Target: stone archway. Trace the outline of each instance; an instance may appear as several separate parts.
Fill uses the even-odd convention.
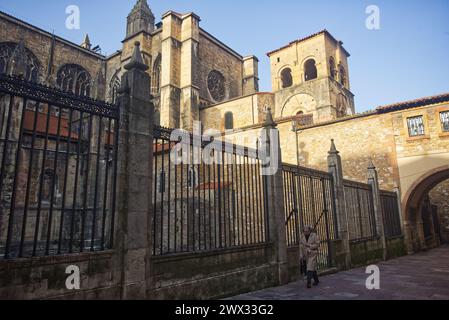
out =
[[[314,114],[316,110],[317,106],[317,102],[315,98],[311,95],[307,93],[298,93],[290,96],[284,104],[281,113],[281,117],[289,117],[294,116],[298,114],[298,112],[302,112],[305,114]]]
[[[449,179],[449,165],[445,165],[429,171],[414,182],[408,190],[403,199],[403,207],[405,215],[404,219],[406,236],[408,237],[409,252],[416,252],[430,248],[438,245],[436,240],[434,215],[434,209],[429,199],[429,192],[439,184]]]

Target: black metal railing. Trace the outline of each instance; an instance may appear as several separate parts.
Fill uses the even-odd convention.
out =
[[[331,254],[331,241],[338,238],[337,231],[337,220],[335,216],[335,201],[332,176],[328,173],[306,168],[283,164],[284,190],[284,196],[286,223],[286,231],[287,245],[290,247],[300,244],[300,236],[305,225],[309,225],[315,229],[320,238],[321,242],[318,258],[318,264],[320,269],[332,267]]]
[[[381,190],[380,195],[383,214],[383,219],[385,236],[388,238],[400,237],[402,235],[401,220],[400,215],[398,198],[396,193],[387,191]]]
[[[192,135],[184,133],[189,140],[180,142],[177,138],[171,139],[172,129],[158,127],[154,128],[154,144],[153,171],[154,176],[153,209],[155,214],[154,223],[154,240],[153,255],[160,255],[190,252],[198,252],[265,243],[269,240],[264,178],[261,174],[261,161],[257,151],[218,141],[213,141],[214,148],[210,148],[210,141],[196,143]],[[212,156],[213,161],[204,161],[205,156]]]
[[[372,185],[361,183],[353,181],[345,180],[344,185],[348,226],[349,238],[353,241],[360,241],[372,239],[377,237],[376,223],[373,202]]]
[[[117,106],[75,95],[6,75],[0,75],[0,243],[0,255],[7,259],[104,250],[112,247],[114,222],[117,161],[119,110]]]

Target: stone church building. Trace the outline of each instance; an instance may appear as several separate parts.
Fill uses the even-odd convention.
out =
[[[328,171],[326,159],[331,139],[334,139],[342,158],[346,178],[366,182],[366,169],[370,158],[377,167],[382,188],[400,191],[404,232],[410,252],[438,245],[449,240],[449,93],[378,107],[374,106],[372,111],[357,113],[351,88],[348,59],[350,55],[341,42],[325,30],[294,41],[267,54],[270,60],[272,92],[258,92],[258,58],[252,55],[243,56],[200,27],[200,17],[193,13],[182,14],[172,11],[165,13],[158,24],[146,0],[138,0],[127,17],[126,26],[126,37],[122,42],[122,48],[109,56],[103,56],[93,48],[87,35],[82,44],[75,44],[0,11],[0,73],[11,73],[14,59],[19,55],[25,56],[27,66],[26,79],[115,104],[123,68],[130,60],[135,44],[139,41],[144,63],[149,67],[156,122],[162,126],[192,130],[195,121],[201,121],[203,129],[218,129],[225,139],[237,139],[238,143],[254,147],[254,137],[260,133],[267,109],[271,109],[280,132],[282,156],[284,162]]]

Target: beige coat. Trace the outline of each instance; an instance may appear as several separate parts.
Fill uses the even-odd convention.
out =
[[[320,244],[320,239],[316,233],[311,233],[307,242],[304,234],[301,235],[300,247],[300,251],[301,259],[305,259],[307,263],[307,271],[317,271],[317,265],[318,251]]]

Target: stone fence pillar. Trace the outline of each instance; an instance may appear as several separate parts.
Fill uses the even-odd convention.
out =
[[[368,182],[372,187],[372,195],[374,215],[375,217],[377,235],[380,237],[383,253],[383,260],[387,260],[387,250],[385,233],[384,228],[384,222],[382,206],[380,194],[380,190],[377,170],[370,158],[368,169]]]
[[[150,87],[150,78],[146,71],[148,67],[143,62],[140,50],[140,44],[136,42],[131,60],[125,67],[126,71],[122,77],[122,86],[119,92],[120,118],[119,139],[118,144],[117,208],[116,231],[114,247],[116,254],[115,267],[121,286],[121,299],[147,299],[152,286],[152,273],[151,258],[152,238],[151,234],[153,219],[151,200],[152,188],[153,138],[153,119],[154,107],[151,102]]]
[[[268,218],[268,228],[269,239],[274,245],[274,251],[271,262],[277,265],[279,286],[288,283],[289,279],[288,271],[287,248],[284,203],[284,191],[280,142],[279,137],[279,132],[273,119],[270,108],[268,109],[266,120],[263,127],[261,139],[263,152],[265,152],[265,157],[262,170],[264,176],[263,178],[266,190],[265,197],[265,201]]]
[[[335,215],[337,219],[338,235],[342,243],[340,253],[343,259],[339,259],[339,268],[348,269],[351,267],[351,257],[347,214],[345,197],[343,171],[341,157],[338,150],[337,150],[333,139],[332,138],[330,151],[328,153],[328,163],[329,173],[332,175],[333,181],[335,200]],[[333,251],[334,255],[336,252],[334,249]]]

